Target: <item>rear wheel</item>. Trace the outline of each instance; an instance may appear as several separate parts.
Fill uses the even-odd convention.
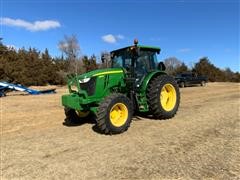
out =
[[[147,97],[149,107],[151,112],[156,118],[161,119],[168,119],[173,117],[176,113],[178,109],[180,101],[180,94],[178,86],[174,79],[170,76],[166,75],[162,75],[155,78],[151,81],[148,88]]]
[[[76,110],[69,108],[65,107],[64,109],[66,117],[65,122],[65,123],[70,124],[77,124],[84,120],[85,120],[89,119],[90,115],[90,111],[82,111]]]
[[[130,125],[132,119],[133,109],[132,104],[128,98],[124,95],[123,94],[115,93],[116,94],[112,94],[104,99],[104,100],[100,105],[98,109],[97,116],[97,125],[101,132],[105,134],[114,134],[121,133],[127,130]]]

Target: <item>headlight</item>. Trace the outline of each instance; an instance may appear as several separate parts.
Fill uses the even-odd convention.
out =
[[[83,78],[85,79],[81,79],[80,78],[79,83],[86,83],[92,78]]]

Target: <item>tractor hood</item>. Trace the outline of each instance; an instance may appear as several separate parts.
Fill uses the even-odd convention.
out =
[[[78,76],[78,79],[82,79],[94,77],[99,76],[111,74],[117,74],[122,73],[124,72],[123,68],[108,68],[104,69],[101,69],[95,70],[82,74]]]

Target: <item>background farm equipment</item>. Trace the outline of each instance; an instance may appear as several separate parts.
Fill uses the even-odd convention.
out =
[[[28,88],[19,84],[15,84],[4,82],[0,82],[0,97],[5,96],[7,92],[13,91],[17,91],[26,92],[29,94],[33,95],[46,94],[56,93],[55,90],[55,89],[40,90],[36,90]]]
[[[179,86],[183,88],[184,87],[192,85],[196,85],[200,84],[201,86],[205,86],[208,81],[208,78],[205,76],[199,76],[195,73],[191,72],[185,72],[187,73],[177,74],[177,77],[176,75],[175,79]]]

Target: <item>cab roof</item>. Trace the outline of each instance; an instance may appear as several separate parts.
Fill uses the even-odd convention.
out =
[[[153,51],[159,53],[161,49],[157,47],[153,46],[138,45],[136,46],[140,48],[140,50],[148,50]],[[111,53],[124,50],[129,49],[132,47],[135,47],[133,46],[129,46],[115,50],[111,51]]]

